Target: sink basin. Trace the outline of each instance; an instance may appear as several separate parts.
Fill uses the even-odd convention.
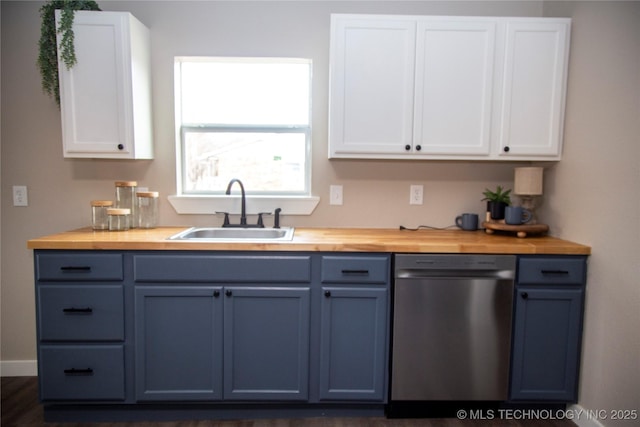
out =
[[[285,227],[277,229],[273,228],[227,228],[205,227],[193,227],[172,236],[167,239],[172,240],[211,242],[223,241],[226,242],[244,242],[246,241],[253,242],[292,241],[294,233],[294,228],[289,227]]]

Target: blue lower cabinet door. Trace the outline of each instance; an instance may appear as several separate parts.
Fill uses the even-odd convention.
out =
[[[136,398],[140,401],[168,400],[189,401],[218,400],[222,398],[222,305],[221,288],[180,286],[178,287],[140,287],[136,289],[135,298],[136,320],[136,353],[135,372]]]
[[[512,367],[511,400],[552,401],[573,402],[577,401],[577,392],[584,292],[580,289],[547,289],[523,287],[516,290]]]
[[[307,401],[309,394],[310,288],[281,287],[256,288],[248,287],[226,287],[224,294],[224,399],[254,401],[258,400]]]
[[[320,400],[336,400],[383,401],[386,395],[387,347],[387,330],[388,294],[387,289],[339,288],[324,287],[321,306],[320,382]]]
[[[124,347],[120,344],[112,345],[41,345],[39,351],[39,371],[40,397],[42,401],[120,401],[125,399],[124,358]]]

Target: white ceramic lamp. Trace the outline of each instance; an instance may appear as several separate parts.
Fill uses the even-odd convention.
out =
[[[538,222],[535,210],[539,202],[538,198],[543,194],[543,167],[519,167],[515,168],[514,191],[515,195],[519,196],[522,201],[522,207],[530,211],[532,215],[532,219],[527,224],[537,224]]]

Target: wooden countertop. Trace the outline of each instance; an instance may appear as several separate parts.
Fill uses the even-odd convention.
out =
[[[459,230],[424,230],[414,231],[391,229],[317,228],[296,228],[293,241],[268,243],[244,242],[240,243],[220,242],[211,243],[207,242],[172,241],[165,239],[190,227],[162,227],[144,230],[138,229],[122,232],[94,231],[89,227],[29,240],[27,244],[28,249],[103,250],[251,250],[274,251],[325,251],[350,252],[442,253],[526,254],[583,255],[590,255],[591,247],[547,236],[533,236],[525,238],[518,238],[512,235],[488,235],[483,231],[472,232]]]

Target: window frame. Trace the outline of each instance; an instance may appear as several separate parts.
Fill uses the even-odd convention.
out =
[[[207,192],[185,191],[185,152],[184,133],[189,130],[217,132],[215,131],[273,131],[294,133],[304,130],[305,140],[305,158],[304,183],[305,191],[299,192],[264,192],[256,193],[247,187],[247,214],[272,211],[279,207],[283,209],[283,213],[295,215],[307,215],[311,214],[319,202],[320,198],[312,194],[312,116],[313,60],[309,58],[272,58],[250,57],[186,56],[175,56],[174,61],[174,108],[176,172],[176,195],[172,195],[167,198],[178,214],[198,214],[213,213],[220,211],[234,212],[239,205],[239,201],[232,197],[226,196],[223,191]],[[181,85],[177,84],[181,65],[184,60],[207,61],[215,58],[249,60],[284,60],[303,61],[309,63],[309,86],[308,125],[259,125],[255,126],[183,124],[181,118],[182,107],[181,102]]]

